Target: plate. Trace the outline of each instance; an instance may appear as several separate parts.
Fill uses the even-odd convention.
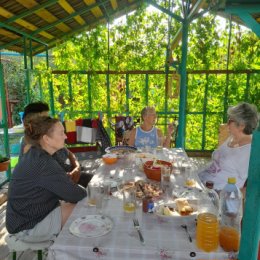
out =
[[[89,215],[82,217],[75,220],[70,226],[69,230],[73,235],[84,238],[95,237],[103,236],[112,230],[113,224],[112,220],[109,217],[101,215]]]
[[[191,214],[187,215],[180,215],[176,208],[177,208],[176,204],[175,202],[162,204],[156,206],[154,211],[156,215],[164,218],[171,219],[178,218],[182,219],[193,218],[197,216],[198,212],[198,210],[197,201],[188,201],[191,206],[192,206],[193,210],[193,211]],[[165,215],[163,211],[164,211],[164,207],[169,207],[167,208],[171,209],[171,215]],[[166,211],[167,213],[167,210]]]
[[[114,146],[110,147],[107,147],[105,150],[105,152],[109,153],[113,153],[121,155],[127,153],[136,152],[137,150],[137,148],[133,146]]]

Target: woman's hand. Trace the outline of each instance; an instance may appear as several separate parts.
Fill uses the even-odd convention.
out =
[[[80,176],[80,166],[75,167],[71,172],[68,173],[68,174],[71,179],[74,183],[78,183]]]
[[[173,134],[176,128],[177,127],[173,124],[175,123],[171,124],[169,124],[167,130],[167,134],[165,138],[165,140],[163,144],[164,147],[170,148],[172,134]]]
[[[167,136],[172,136],[172,135],[174,132],[176,128],[175,124],[173,123],[171,124],[169,124],[168,127],[167,132]]]

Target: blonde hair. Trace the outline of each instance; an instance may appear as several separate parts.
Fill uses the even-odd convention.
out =
[[[145,116],[150,113],[156,113],[155,107],[153,106],[147,106],[143,108],[141,112],[141,118],[144,122],[144,116]]]

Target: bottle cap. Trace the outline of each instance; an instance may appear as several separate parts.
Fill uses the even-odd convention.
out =
[[[229,177],[228,179],[228,183],[231,184],[235,184],[236,182],[236,178],[234,177]]]
[[[205,184],[207,188],[212,189],[214,188],[214,182],[212,181],[206,181],[206,184]]]

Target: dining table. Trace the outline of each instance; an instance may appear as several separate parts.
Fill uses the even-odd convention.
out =
[[[196,243],[196,215],[187,216],[171,217],[160,216],[154,211],[144,213],[142,207],[142,200],[137,199],[137,204],[135,212],[131,213],[123,211],[123,204],[122,195],[118,186],[123,182],[126,168],[131,167],[132,171],[128,178],[140,179],[148,181],[142,169],[142,165],[135,160],[134,162],[125,158],[120,158],[116,163],[109,165],[102,162],[91,181],[101,183],[108,179],[111,184],[111,195],[107,198],[103,200],[102,213],[97,213],[96,206],[89,206],[87,197],[78,202],[63,228],[48,251],[47,260],[61,260],[100,259],[109,260],[158,259],[188,260],[193,259],[199,260],[210,259],[220,260],[227,259],[235,259],[232,253],[225,252],[219,247],[215,252],[205,252],[197,248]],[[174,148],[165,150],[159,155],[160,159],[164,159],[170,161],[179,160],[183,162],[190,160],[184,150],[180,148]],[[84,223],[84,220],[91,218],[105,223],[96,234],[91,225],[82,225],[82,231],[77,229],[77,223]],[[138,219],[144,243],[140,241],[138,232],[133,223],[133,218]],[[160,198],[154,201],[155,208],[165,198]]]

